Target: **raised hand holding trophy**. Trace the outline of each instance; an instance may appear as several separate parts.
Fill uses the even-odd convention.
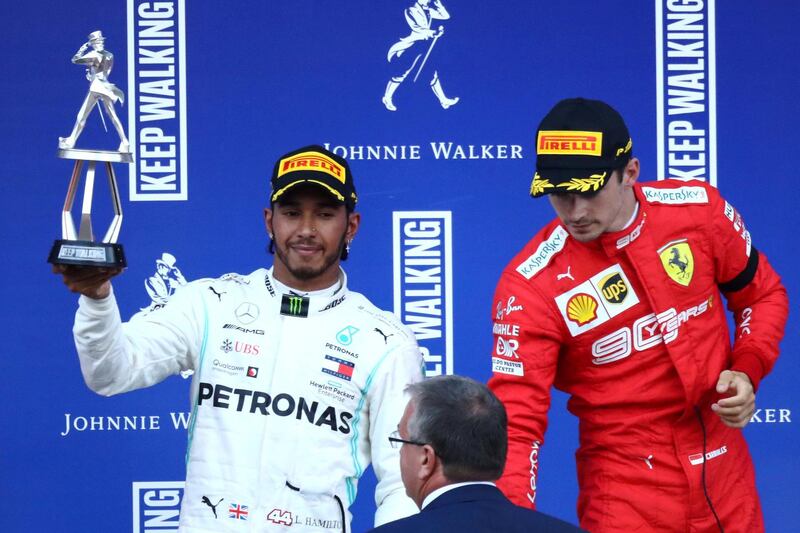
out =
[[[117,243],[122,221],[121,202],[112,163],[128,163],[132,161],[128,140],[114,108],[114,102],[124,103],[124,93],[108,81],[113,65],[113,54],[104,48],[104,38],[100,30],[89,34],[89,41],[81,46],[71,61],[76,64],[87,65],[86,77],[90,82],[89,91],[82,105],[72,132],[69,136],[59,138],[58,157],[75,161],[62,213],[62,239],[56,240],[51,250],[48,261],[57,265],[77,265],[118,268],[127,266],[121,243]],[[82,149],[75,148],[75,143],[83,130],[87,119],[92,110],[96,106],[105,126],[101,102],[121,139],[118,151]],[[91,209],[96,167],[98,162],[104,163],[110,186],[114,216],[102,241],[95,242],[91,221]],[[86,170],[80,225],[77,234],[73,221],[71,211],[84,166]]]

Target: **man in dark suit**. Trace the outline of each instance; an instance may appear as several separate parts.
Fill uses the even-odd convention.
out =
[[[504,406],[485,385],[468,378],[457,376],[440,376],[407,386],[411,398],[396,430],[389,438],[392,445],[400,447],[401,474],[407,495],[422,509],[420,513],[384,525],[373,530],[377,533],[410,532],[418,533],[450,531],[463,532],[523,532],[576,533],[582,530],[563,521],[512,504],[493,483],[503,472],[507,449],[507,420]]]

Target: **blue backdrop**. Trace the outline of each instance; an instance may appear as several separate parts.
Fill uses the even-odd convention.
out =
[[[178,506],[170,499],[183,477],[189,381],[175,376],[159,386],[108,399],[94,395],[83,384],[70,333],[76,301],[44,263],[52,241],[60,236],[60,214],[72,165],[55,157],[57,137],[68,134],[87,89],[82,69],[69,60],[91,30],[101,29],[117,61],[111,79],[128,98],[120,113],[138,157],[133,167],[117,166],[125,216],[121,238],[130,261],[127,271],[114,282],[125,319],[163,294],[149,294],[144,283],[156,274],[156,259],[174,264],[187,280],[253,270],[271,262],[263,222],[270,168],[278,155],[304,144],[324,143],[352,160],[364,222],[346,267],[353,287],[387,310],[403,304],[402,248],[394,220],[431,218],[442,221],[443,285],[443,322],[423,345],[429,353],[429,372],[455,372],[486,381],[490,374],[492,292],[502,267],[552,215],[548,203],[527,196],[534,163],[533,139],[538,121],[558,99],[579,95],[607,100],[626,117],[645,181],[688,169],[710,179],[743,214],[759,250],[767,254],[789,290],[792,312],[781,358],[759,392],[757,418],[744,430],[752,449],[768,532],[794,529],[792,482],[799,478],[795,416],[798,367],[797,181],[794,158],[800,144],[797,64],[799,7],[788,0],[759,4],[737,0],[723,2],[618,0],[557,2],[445,0],[451,19],[433,23],[445,27],[416,83],[412,74],[397,87],[390,112],[381,102],[388,80],[397,73],[396,59],[387,62],[389,47],[411,31],[403,13],[413,0],[175,2],[85,0],[81,2],[22,2],[8,9],[0,79],[2,168],[3,291],[4,373],[0,454],[0,531],[139,531],[149,504],[143,493],[158,490],[166,515]],[[576,483],[573,454],[577,444],[576,423],[557,394],[541,459],[538,508],[575,523]],[[669,141],[677,125],[703,131],[703,162],[691,151],[691,163]],[[361,532],[373,522],[372,482],[361,484],[353,529]],[[113,130],[105,136],[95,111],[78,146],[116,146]],[[103,233],[110,212],[106,185],[97,184],[95,223]],[[434,69],[447,96],[461,99],[445,110],[430,87]]]

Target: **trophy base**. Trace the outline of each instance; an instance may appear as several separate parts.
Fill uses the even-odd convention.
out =
[[[132,153],[128,152],[124,152],[103,150],[94,150],[71,148],[59,148],[57,154],[58,158],[75,160],[120,163],[129,163],[133,161]]]
[[[127,265],[122,245],[118,243],[100,243],[83,240],[67,240],[61,239],[55,241],[48,258],[48,262],[54,264],[87,266],[113,268],[123,268]]]

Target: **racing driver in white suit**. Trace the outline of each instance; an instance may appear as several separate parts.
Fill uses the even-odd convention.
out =
[[[109,280],[119,270],[55,266],[70,289],[81,294],[73,332],[86,385],[101,395],[110,395],[152,385],[184,370],[194,370],[187,456],[187,478],[180,519],[181,532],[351,531],[349,507],[355,499],[358,479],[372,461],[377,478],[375,525],[417,512],[414,503],[406,497],[400,476],[398,455],[386,439],[396,428],[406,404],[405,385],[422,379],[422,360],[414,336],[394,315],[377,309],[361,294],[349,291],[340,260],[346,258],[360,222],[353,179],[346,161],[316,145],[294,151],[280,158],[273,171],[270,207],[264,211],[275,259],[272,268],[196,281],[178,289],[163,308],[140,314],[122,324]]]

